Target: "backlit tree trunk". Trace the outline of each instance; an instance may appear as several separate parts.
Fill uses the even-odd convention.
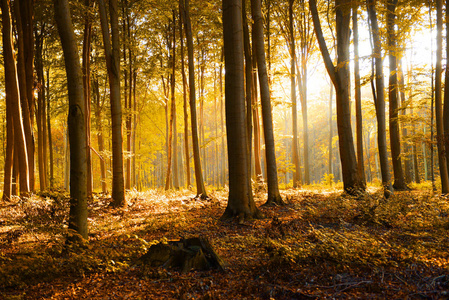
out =
[[[350,5],[350,0],[336,0],[336,22],[337,44],[337,67],[334,66],[328,51],[322,32],[315,0],[309,0],[310,8],[312,12],[313,21],[316,35],[319,45],[327,70],[336,90],[337,125],[339,140],[340,157],[341,163],[343,182],[345,191],[351,194],[357,194],[359,190],[363,190],[364,188],[360,181],[357,170],[357,163],[354,146],[351,124],[351,117],[349,95],[349,41]]]
[[[363,147],[362,119],[361,96],[361,87],[360,78],[359,59],[358,36],[358,5],[354,5],[352,12],[353,35],[354,43],[354,63],[355,97],[356,120],[357,154],[357,167],[360,180],[362,185],[366,186],[365,172],[364,168]]]
[[[67,78],[69,101],[68,125],[70,144],[70,204],[69,229],[75,230],[86,240],[88,236],[87,219],[87,191],[86,182],[87,178],[86,149],[86,133],[84,111],[84,101],[82,73],[75,35],[73,30],[69,5],[68,0],[54,0],[54,12],[60,38],[63,49]]]
[[[228,204],[222,218],[238,217],[240,223],[246,218],[258,217],[260,213],[256,207],[252,195],[250,180],[250,171],[248,168],[248,140],[246,126],[246,118],[244,76],[243,43],[242,0],[223,0],[223,22],[224,44],[225,70],[226,127],[228,136],[229,192]]]
[[[437,14],[436,18],[437,34],[437,45],[435,79],[435,108],[436,130],[436,136],[438,151],[439,164],[442,193],[445,194],[449,193],[449,181],[444,142],[443,110],[442,103],[442,79],[441,81],[442,73],[442,42],[443,20],[442,0],[436,0],[436,4]]]
[[[109,0],[109,7],[111,26],[111,36],[110,36],[105,4],[103,0],[98,0],[100,12],[101,26],[102,30],[104,47],[109,80],[111,109],[112,137],[112,196],[112,206],[126,206],[124,187],[123,160],[122,116],[120,96],[120,54],[118,20],[118,15],[117,0]]]
[[[14,144],[14,153],[17,158],[18,166],[20,192],[21,196],[26,196],[29,192],[28,159],[25,134],[24,129],[24,125],[22,121],[22,109],[20,103],[20,97],[19,84],[17,78],[17,71],[15,62],[12,33],[11,10],[11,5],[9,0],[1,0],[2,16],[2,25],[3,50],[5,79],[5,85],[6,103],[10,105],[10,111],[12,116],[14,133],[14,139],[12,140]],[[10,171],[5,169],[5,174]]]
[[[393,188],[397,190],[403,190],[407,189],[405,182],[402,166],[400,139],[398,112],[399,105],[398,104],[398,96],[399,88],[398,90],[397,61],[397,50],[396,35],[394,27],[395,25],[395,11],[397,3],[397,0],[388,0],[387,9],[387,38],[389,57],[389,67],[390,71],[389,80],[389,119],[390,139],[392,162],[393,164],[394,180]]]
[[[388,164],[388,160],[386,136],[385,102],[384,97],[384,89],[383,66],[381,54],[381,45],[375,5],[375,0],[367,0],[367,6],[371,27],[373,42],[373,58],[375,61],[376,80],[375,81],[375,90],[374,87],[374,83],[372,83],[374,101],[376,109],[377,125],[378,130],[377,131],[380,167],[382,176],[382,182],[384,189],[384,194],[387,198],[392,191],[390,179],[390,174]]]
[[[187,46],[188,52],[189,81],[190,97],[191,124],[192,132],[192,143],[194,160],[195,170],[195,178],[197,190],[197,197],[201,197],[203,199],[207,198],[206,190],[204,184],[201,165],[199,145],[196,106],[195,83],[194,63],[193,40],[190,20],[189,7],[189,0],[180,0],[182,8],[183,14],[182,14],[186,31]]]
[[[267,175],[267,179],[268,195],[266,204],[282,204],[284,203],[279,192],[274,139],[274,138],[271,103],[270,94],[265,56],[264,38],[263,29],[263,19],[261,9],[261,0],[251,0],[251,9],[253,21],[253,31],[255,47],[255,55],[257,59],[257,63],[262,109],[262,115],[265,143],[265,151]]]

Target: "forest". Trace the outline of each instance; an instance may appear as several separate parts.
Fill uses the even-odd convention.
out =
[[[0,188],[0,299],[435,299],[449,298],[449,122],[449,0],[220,0],[51,0],[0,0],[1,16],[0,111]]]

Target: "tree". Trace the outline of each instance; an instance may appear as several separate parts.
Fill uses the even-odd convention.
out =
[[[190,21],[189,4],[189,0],[180,0],[185,29],[186,33],[188,56],[189,79],[190,97],[191,124],[192,134],[192,143],[194,160],[195,172],[195,178],[197,190],[197,194],[196,196],[206,200],[207,195],[204,183],[202,172],[200,156],[198,134],[196,107],[195,80],[194,64],[193,41],[191,25]]]
[[[265,148],[267,177],[268,195],[266,204],[282,204],[284,203],[279,192],[277,171],[275,149],[273,127],[271,104],[270,94],[265,56],[265,52],[263,28],[263,19],[261,9],[261,0],[251,0],[251,10],[253,21],[253,39],[255,51],[254,55],[256,56],[260,89],[262,112],[262,119],[265,141]],[[228,78],[227,72],[225,78]],[[228,136],[228,146],[229,144],[229,138]]]
[[[88,236],[87,219],[87,185],[86,142],[86,132],[84,112],[84,93],[82,77],[82,71],[70,12],[69,4],[67,0],[54,0],[54,12],[60,38],[63,49],[67,80],[68,93],[69,97],[68,125],[70,144],[70,197],[69,228],[74,230],[86,240]]]
[[[407,188],[404,177],[402,166],[400,140],[398,109],[399,108],[398,101],[398,77],[397,58],[398,54],[395,29],[395,12],[398,0],[388,0],[387,7],[387,38],[389,57],[389,67],[390,71],[389,80],[389,119],[390,139],[391,153],[393,165],[394,178],[394,182],[393,186],[395,190],[406,190]]]
[[[9,0],[1,0],[2,18],[2,25],[3,50],[5,79],[5,90],[7,111],[10,111],[9,119],[10,127],[8,141],[14,146],[14,153],[17,158],[19,170],[20,190],[21,196],[25,196],[29,193],[28,160],[25,135],[24,130],[24,125],[22,121],[22,109],[20,103],[20,97],[19,84],[17,78],[17,72],[13,48],[11,12],[11,4]],[[11,195],[8,191],[11,183],[10,178],[11,171],[8,169],[12,168],[13,161],[13,157],[10,152],[11,161],[7,158],[5,165],[5,189],[3,199],[9,199]],[[11,147],[7,149],[11,151]]]
[[[388,197],[392,191],[392,186],[391,186],[387,152],[385,113],[384,87],[383,70],[383,66],[381,54],[381,45],[375,5],[375,0],[367,0],[367,8],[370,21],[373,43],[373,51],[372,55],[374,60],[375,60],[376,82],[375,86],[372,78],[371,82],[373,93],[374,101],[376,109],[377,125],[378,130],[377,130],[379,157],[383,188],[385,197]]]
[[[118,20],[118,15],[117,0],[109,0],[109,6],[111,29],[111,36],[109,32],[109,27],[104,0],[98,0],[102,33],[106,60],[106,65],[108,72],[110,92],[112,132],[112,172],[113,176],[112,183],[112,206],[126,206],[124,187],[123,162],[122,121],[122,117],[120,97],[120,56]]]
[[[243,43],[242,4],[241,0],[223,0],[223,24],[224,46],[225,70],[225,94],[227,141],[228,146],[229,184],[229,194],[227,206],[222,218],[238,217],[239,222],[243,222],[244,218],[260,217],[260,211],[256,208],[252,193],[250,181],[250,172],[248,168],[248,141],[246,126],[246,118],[244,76]]]
[[[446,159],[444,139],[443,111],[442,102],[442,84],[441,80],[442,74],[442,42],[443,20],[442,0],[436,0],[437,17],[436,15],[437,36],[436,68],[435,73],[435,114],[437,135],[436,136],[438,152],[440,175],[442,189],[442,193],[445,194],[449,193],[449,179]]]
[[[362,185],[366,186],[365,172],[364,169],[363,146],[362,110],[361,103],[361,94],[360,71],[359,63],[358,30],[358,5],[354,5],[352,12],[353,38],[354,42],[354,69],[355,91],[355,97],[356,119],[356,133],[357,141],[356,139],[357,149],[357,167],[360,180]]]
[[[292,114],[292,130],[293,134],[292,155],[292,161],[295,168],[293,175],[293,187],[297,188],[300,183],[300,168],[299,157],[298,136],[297,109],[296,82],[295,83],[296,72],[295,68],[296,64],[296,54],[295,37],[293,23],[293,8],[294,0],[289,0],[289,23],[290,45],[291,67],[290,73],[291,87]]]
[[[445,83],[444,96],[443,119],[444,135],[445,149],[449,150],[449,69],[447,66],[445,69]],[[449,0],[446,0],[446,22],[449,20]],[[449,58],[449,39],[446,39],[446,57]],[[449,151],[446,151],[446,157],[447,169],[449,173]],[[446,24],[446,37],[449,37],[449,27],[447,23]]]
[[[351,125],[349,95],[349,69],[348,65],[349,59],[349,38],[350,6],[350,0],[336,0],[336,22],[337,44],[337,66],[334,66],[324,39],[315,0],[309,0],[309,4],[312,14],[315,32],[327,71],[335,87],[336,91],[337,125],[339,140],[339,146],[344,188],[347,193],[356,194],[364,188],[360,181],[357,170],[357,162],[354,147]]]

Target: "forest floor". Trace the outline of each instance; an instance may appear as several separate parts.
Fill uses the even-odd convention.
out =
[[[108,206],[110,199],[96,195],[89,205],[89,241],[82,245],[65,243],[69,199],[61,193],[49,193],[10,203],[0,203],[0,299],[355,299],[449,299],[449,200],[426,190],[397,192],[388,200],[382,200],[379,190],[371,189],[369,194],[358,198],[342,195],[341,191],[324,187],[306,189],[281,191],[288,205],[260,208],[266,218],[246,221],[242,224],[219,220],[226,206],[226,191],[215,191],[210,194],[210,199],[203,201],[195,200],[191,191],[166,193],[162,191],[132,192],[127,195],[129,206],[125,209],[113,209]],[[135,262],[154,243],[194,236],[207,237],[216,251],[227,263],[226,270],[192,271],[184,274],[175,269],[152,268]],[[259,190],[255,196],[258,207],[264,203],[264,192]]]

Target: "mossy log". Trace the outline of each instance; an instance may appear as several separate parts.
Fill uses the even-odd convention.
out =
[[[222,258],[214,251],[207,238],[201,237],[193,237],[195,238],[181,239],[178,241],[170,241],[167,243],[159,243],[150,247],[146,253],[139,258],[138,262],[153,267],[173,268],[180,269],[183,274],[192,270],[206,270],[217,269],[221,271],[224,271],[226,265]]]

